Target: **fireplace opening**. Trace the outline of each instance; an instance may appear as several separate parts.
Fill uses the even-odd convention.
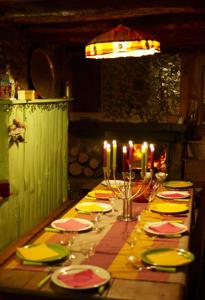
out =
[[[129,140],[133,141],[135,147],[135,151],[133,167],[136,174],[140,174],[140,161],[139,148],[145,140],[155,145],[154,160],[154,166],[157,171],[168,173],[167,180],[175,180],[183,178],[183,161],[184,151],[186,144],[186,134],[187,127],[183,124],[148,124],[141,124],[110,122],[104,122],[87,120],[71,121],[69,126],[68,165],[68,177],[70,186],[70,190],[74,191],[74,197],[80,196],[90,190],[103,180],[103,142],[106,140],[112,143],[112,140],[116,140],[118,144],[117,163],[117,170],[119,178],[122,174],[122,146],[127,144]]]
[[[155,149],[154,153],[153,162],[154,170],[158,172],[163,172],[167,173],[167,153],[168,149],[167,144],[163,143],[158,143],[154,145]],[[134,152],[133,157],[133,161],[132,166],[133,170],[140,171],[141,169],[141,163],[142,157],[141,144],[134,144],[133,147]],[[149,170],[151,167],[151,153],[149,150],[148,152],[147,169]]]
[[[81,139],[77,142],[70,144],[69,150],[68,167],[69,174],[69,179],[72,196],[79,198],[85,195],[89,191],[103,180],[103,144],[102,140]],[[168,146],[166,143],[157,143],[153,145],[155,146],[154,156],[154,164],[153,164],[155,172],[163,172],[167,173],[167,168]],[[136,179],[140,177],[142,155],[141,148],[142,145],[139,143],[133,143],[133,159],[132,168],[136,175]],[[122,176],[122,148],[125,143],[118,142],[117,157],[117,161],[116,178],[121,180]],[[151,159],[150,153],[148,150],[147,168],[149,171]]]

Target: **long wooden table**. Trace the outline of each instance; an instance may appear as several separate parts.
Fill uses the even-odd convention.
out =
[[[76,215],[76,210],[74,206],[70,209],[67,202],[63,207],[51,215],[28,234],[2,252],[0,256],[0,300],[15,299],[43,299],[47,298],[52,299],[86,299],[86,300],[99,298],[106,299],[121,299],[130,300],[134,299],[153,300],[180,300],[185,299],[188,282],[189,266],[182,267],[175,273],[168,275],[172,280],[167,280],[166,276],[162,275],[161,279],[157,280],[160,272],[152,271],[151,278],[153,273],[153,279],[149,279],[149,273],[147,278],[140,274],[137,278],[127,279],[120,276],[114,276],[103,292],[101,292],[97,289],[83,290],[79,291],[66,289],[59,287],[49,280],[41,289],[37,289],[37,284],[45,277],[46,273],[41,270],[37,270],[13,268],[9,267],[16,259],[16,248],[26,244],[41,241],[54,239],[59,241],[61,234],[44,232],[44,228],[50,224],[52,220],[62,217]],[[122,212],[122,200],[118,199],[115,205],[118,211],[114,211],[103,214],[101,222],[102,230],[99,234],[92,231],[80,234],[78,244],[76,240],[76,252],[77,254],[82,241],[92,239],[99,245],[98,250],[101,246],[102,240],[105,240],[109,234],[111,235],[114,226],[119,228],[118,234],[120,239],[120,229],[130,225],[135,226],[137,221],[126,222],[124,221],[116,221],[117,216]],[[162,242],[162,238],[153,241],[153,247],[157,245],[166,245],[166,240],[168,245],[177,245],[178,248],[189,249],[189,234],[185,234],[181,237],[176,239],[166,239]],[[180,220],[190,228],[192,213],[192,195],[188,203],[189,211],[181,216],[179,215],[170,217],[171,220]],[[148,204],[135,202],[134,206],[135,212],[139,214],[147,211]],[[91,261],[82,258],[81,254],[77,255],[77,259],[74,263],[86,263]],[[95,264],[103,265],[96,253]],[[81,201],[94,201],[90,198],[84,197]],[[82,217],[89,218],[89,215],[78,214],[77,217]],[[95,189],[104,189],[103,185],[98,185]],[[112,244],[112,235],[108,241]],[[132,270],[133,273],[138,271]]]

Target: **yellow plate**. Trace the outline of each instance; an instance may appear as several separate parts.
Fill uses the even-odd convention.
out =
[[[61,245],[55,244],[47,244],[44,243],[40,244],[30,244],[23,247],[21,247],[17,248],[16,254],[20,259],[38,262],[50,262],[54,261],[59,260],[66,257],[68,254],[68,249],[65,247]]]
[[[193,261],[195,257],[192,253],[188,251],[183,249],[171,248],[157,248],[153,249],[149,249],[142,253],[141,258],[145,263],[152,265],[161,266],[165,266],[170,267],[186,265]]]
[[[102,190],[94,190],[90,192],[89,191],[88,196],[99,199],[107,199],[115,197],[114,193],[112,191]]]
[[[152,211],[160,213],[179,213],[184,212],[188,210],[188,206],[186,204],[176,203],[156,203],[152,205],[151,204],[150,208]]]
[[[163,184],[165,186],[163,187],[172,188],[188,188],[193,186],[193,183],[190,181],[168,181]]]

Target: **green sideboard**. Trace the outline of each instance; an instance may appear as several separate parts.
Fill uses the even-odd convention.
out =
[[[42,100],[27,101],[9,100],[0,100],[0,180],[8,180],[10,185],[10,191],[11,195],[0,204],[0,250],[2,249],[17,239],[48,215],[52,211],[59,207],[63,202],[67,200],[68,178],[67,162],[68,156],[68,100],[64,99],[44,99]],[[20,129],[20,133],[10,130],[8,133],[8,128],[12,128],[17,119],[24,129]],[[12,134],[10,137],[9,132]]]

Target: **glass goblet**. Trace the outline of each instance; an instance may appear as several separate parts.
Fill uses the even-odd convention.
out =
[[[93,231],[98,232],[100,231],[99,223],[101,219],[102,213],[103,212],[93,212],[95,211],[91,212],[91,219],[94,225],[93,230]]]

